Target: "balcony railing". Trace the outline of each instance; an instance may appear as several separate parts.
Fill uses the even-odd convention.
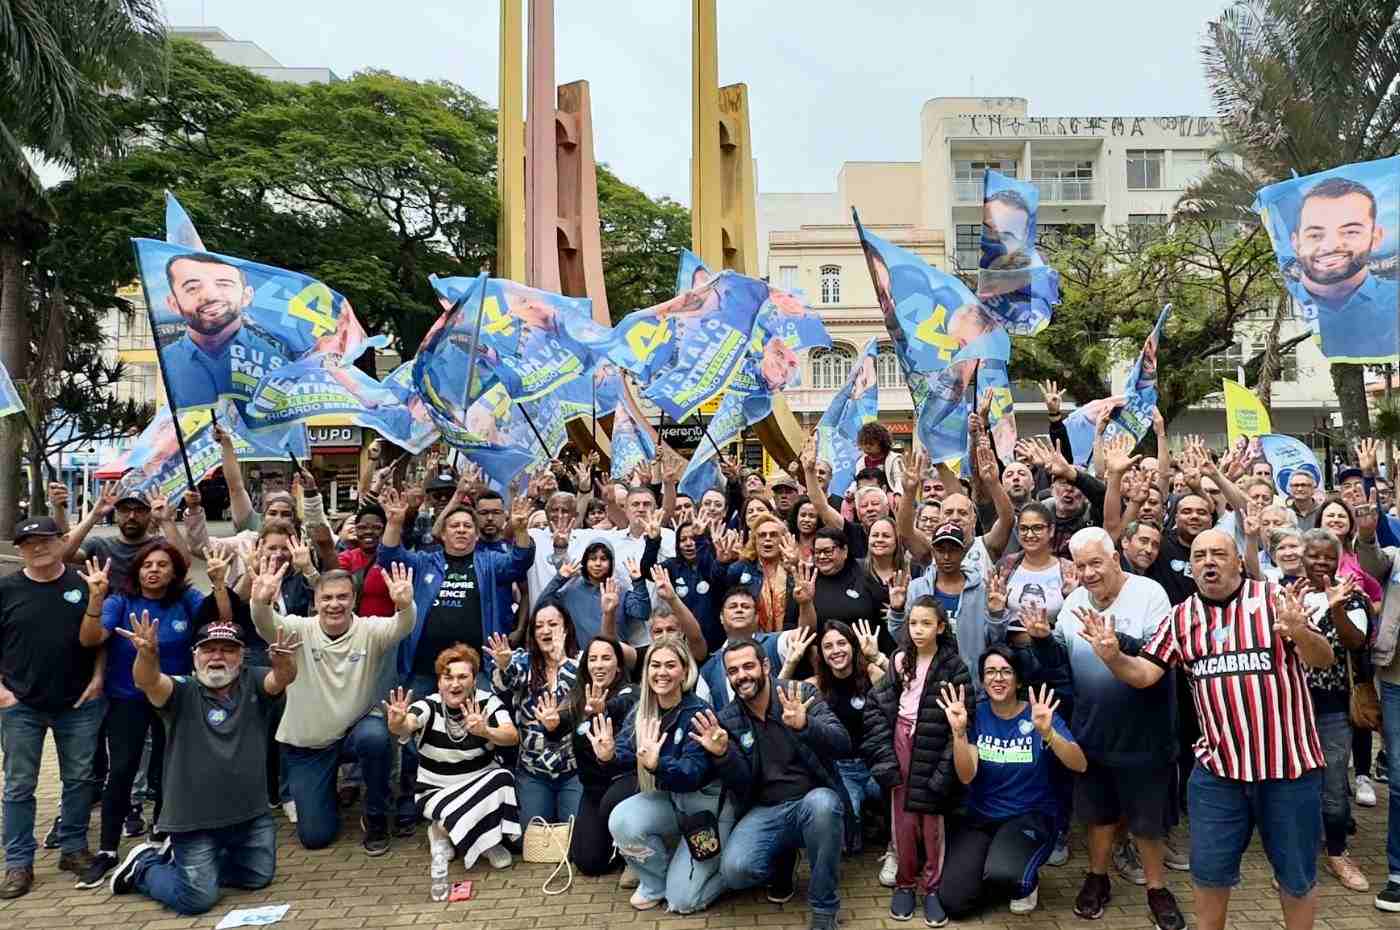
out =
[[[1082,202],[1096,200],[1094,179],[1044,179],[1033,181],[1039,191],[1041,202]]]
[[[954,200],[958,203],[981,203],[983,199],[983,182],[980,178],[975,180],[954,180]]]

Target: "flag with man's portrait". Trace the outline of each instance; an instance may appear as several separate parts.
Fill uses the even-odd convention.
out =
[[[1124,392],[1125,403],[1113,412],[1103,432],[1104,440],[1109,441],[1121,435],[1129,435],[1136,444],[1153,425],[1153,412],[1158,402],[1157,375],[1158,358],[1165,325],[1173,306],[1167,303],[1160,313],[1153,328],[1145,340],[1142,349],[1129,373]]]
[[[863,454],[856,443],[859,430],[864,424],[878,420],[879,392],[877,367],[878,339],[871,338],[854,364],[846,381],[833,397],[817,426],[817,456],[831,465],[829,493],[838,497],[843,496],[854,480]]]
[[[1034,335],[1046,327],[1059,300],[1059,278],[1056,270],[1044,262],[1036,247],[1039,189],[1036,184],[1010,177],[986,168],[984,175],[983,220],[980,244],[977,296],[986,308],[1014,335]]]

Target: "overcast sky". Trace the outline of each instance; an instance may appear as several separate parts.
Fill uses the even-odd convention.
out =
[[[1177,115],[1212,113],[1199,61],[1205,22],[1226,6],[1225,0],[1190,0],[1140,5],[1107,0],[1006,0],[993,4],[906,3],[869,4],[820,0],[719,0],[719,83],[747,82],[760,192],[833,191],[838,165],[847,160],[918,160],[920,105],[931,96],[1027,96],[1031,115]],[[556,5],[556,82],[588,79],[591,85],[597,158],[649,193],[688,202],[690,139],[690,3],[685,0],[563,0]],[[496,0],[293,0],[165,0],[171,26],[215,25],[235,38],[254,41],[287,66],[328,67],[344,78],[363,68],[381,68],[410,78],[452,80],[496,105],[499,4]]]

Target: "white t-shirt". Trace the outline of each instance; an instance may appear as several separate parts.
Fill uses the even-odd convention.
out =
[[[1090,648],[1077,634],[1083,628],[1075,612],[1081,608],[1092,608],[1102,615],[1113,619],[1115,631],[1146,641],[1170,612],[1171,606],[1166,592],[1158,582],[1144,576],[1126,574],[1123,586],[1114,601],[1105,608],[1099,608],[1093,603],[1088,589],[1080,585],[1064,599],[1055,628],[1055,636],[1063,640],[1072,650],[1079,647]]]
[[[1022,606],[1043,607],[1050,624],[1054,624],[1064,602],[1062,590],[1063,582],[1060,563],[1057,557],[1049,568],[1038,570],[1028,569],[1024,562],[1016,568],[1008,582],[1008,606],[1012,621],[1016,623]]]

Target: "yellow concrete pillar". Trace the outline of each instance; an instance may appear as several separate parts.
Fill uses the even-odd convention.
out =
[[[692,0],[692,143],[691,176],[692,250],[711,268],[724,267],[721,177],[720,126],[716,0]]]
[[[526,279],[525,252],[525,174],[523,100],[523,41],[521,0],[501,0],[497,186],[500,212],[498,218],[496,277],[524,283]]]

